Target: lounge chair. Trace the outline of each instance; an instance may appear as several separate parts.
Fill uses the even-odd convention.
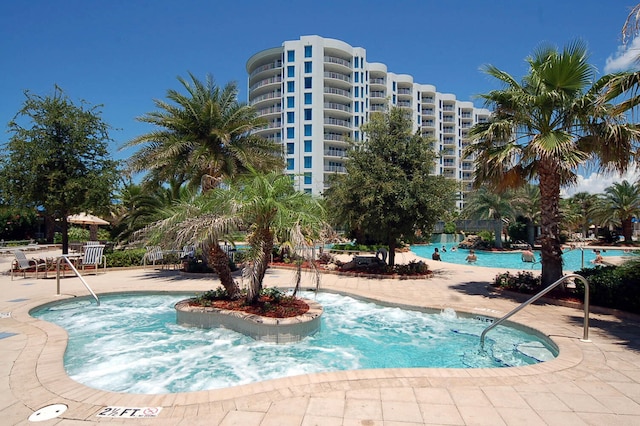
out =
[[[146,246],[147,251],[143,258],[143,265],[146,267],[147,264],[151,264],[155,266],[157,261],[157,263],[164,263],[164,258],[162,250],[159,246]]]
[[[105,271],[106,271],[106,258],[103,253],[105,246],[103,245],[89,245],[84,247],[84,252],[82,258],[81,257],[77,267],[84,270],[90,267],[94,269],[97,274],[101,262]]]
[[[15,259],[12,263],[11,268],[11,280],[13,280],[14,274],[16,272],[23,272],[23,278],[26,277],[26,272],[31,272],[35,271],[36,277],[38,279],[38,271],[43,270],[46,276],[47,265],[45,261],[41,259],[27,258],[23,251],[19,250],[14,250]]]

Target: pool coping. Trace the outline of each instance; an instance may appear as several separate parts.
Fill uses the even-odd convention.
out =
[[[640,335],[637,316],[634,321],[622,320],[612,315],[594,314],[595,324],[609,322],[613,327],[624,326],[625,334],[610,334],[600,327],[592,327],[592,343],[580,343],[581,327],[577,323],[582,314],[575,309],[536,303],[519,313],[514,322],[530,326],[553,338],[561,350],[556,359],[531,366],[490,369],[395,369],[343,371],[296,376],[218,390],[156,395],[134,395],[96,390],[77,383],[66,375],[62,364],[67,333],[57,326],[29,317],[30,308],[69,297],[88,294],[82,285],[64,281],[64,296],[55,296],[51,280],[19,280],[10,282],[7,276],[7,291],[2,309],[11,311],[11,318],[3,319],[6,330],[12,333],[0,354],[8,370],[5,374],[6,402],[0,412],[9,424],[23,423],[30,414],[48,404],[63,403],[70,407],[59,420],[99,423],[109,419],[96,418],[96,414],[106,406],[141,406],[164,407],[157,419],[137,419],[134,424],[229,424],[260,425],[355,424],[354,419],[371,420],[376,426],[399,420],[398,414],[410,408],[420,410],[412,423],[435,422],[433,415],[443,415],[456,424],[475,423],[481,418],[492,424],[512,424],[513,409],[524,410],[526,418],[543,423],[573,423],[610,424],[624,422],[636,425],[640,420],[640,353],[634,350],[640,340],[624,341]],[[412,281],[362,279],[330,275],[323,279],[320,289],[357,295],[388,303],[440,310],[448,307],[473,314],[500,317],[518,304],[511,298],[490,293],[486,290],[496,269],[437,264],[434,278]],[[211,279],[182,278],[174,271],[128,270],[91,276],[91,284],[98,294],[146,291],[205,291],[210,289]],[[268,270],[266,284],[293,282],[290,271]],[[361,401],[383,410],[375,413],[355,408]],[[429,395],[440,398],[435,403]]]

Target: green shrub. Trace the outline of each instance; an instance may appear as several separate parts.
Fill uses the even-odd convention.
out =
[[[407,275],[426,274],[429,270],[428,266],[425,262],[421,261],[412,261],[407,264],[394,265],[394,273],[401,275]]]
[[[138,266],[142,265],[144,256],[147,250],[143,249],[128,249],[126,250],[114,250],[110,252],[105,253],[107,267],[123,267]]]
[[[521,271],[514,275],[508,272],[497,275],[494,281],[494,285],[504,289],[515,291],[528,294],[533,294],[539,292],[542,288],[541,280],[540,276],[534,276],[533,272]]]
[[[589,281],[590,304],[640,314],[640,263],[640,259],[628,262],[621,266],[599,266],[595,268],[585,268],[576,272]],[[543,289],[539,276],[535,276],[530,272],[523,271],[514,275],[507,272],[496,276],[494,285],[506,289],[529,294],[537,293]],[[583,300],[585,291],[582,281],[575,280],[576,288],[563,294]],[[561,289],[551,291],[556,294],[560,293]]]

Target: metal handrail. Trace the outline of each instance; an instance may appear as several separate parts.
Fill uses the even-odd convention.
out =
[[[60,266],[61,260],[65,260],[67,264],[71,267],[72,270],[81,281],[94,298],[96,301],[98,306],[100,306],[100,302],[97,296],[90,287],[70,260],[67,255],[63,255],[57,258],[56,265],[56,269],[57,291],[57,295],[61,295],[60,280]]]
[[[480,337],[481,349],[484,350],[485,337],[488,332],[495,327],[530,304],[536,301],[565,281],[570,278],[576,278],[583,282],[585,287],[584,306],[583,338],[580,341],[586,342],[590,342],[589,337],[589,283],[585,278],[578,274],[573,273],[564,276],[532,297],[528,300],[512,310],[501,318],[490,325],[483,331]]]

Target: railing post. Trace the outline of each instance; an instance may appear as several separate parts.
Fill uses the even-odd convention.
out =
[[[583,337],[582,342],[591,342],[588,338],[589,333],[588,329],[589,325],[589,283],[585,278],[578,274],[573,273],[564,276],[524,302],[490,325],[482,332],[480,337],[481,349],[484,350],[485,337],[488,332],[530,304],[536,301],[545,295],[569,278],[577,278],[582,281],[585,287],[584,308]]]

